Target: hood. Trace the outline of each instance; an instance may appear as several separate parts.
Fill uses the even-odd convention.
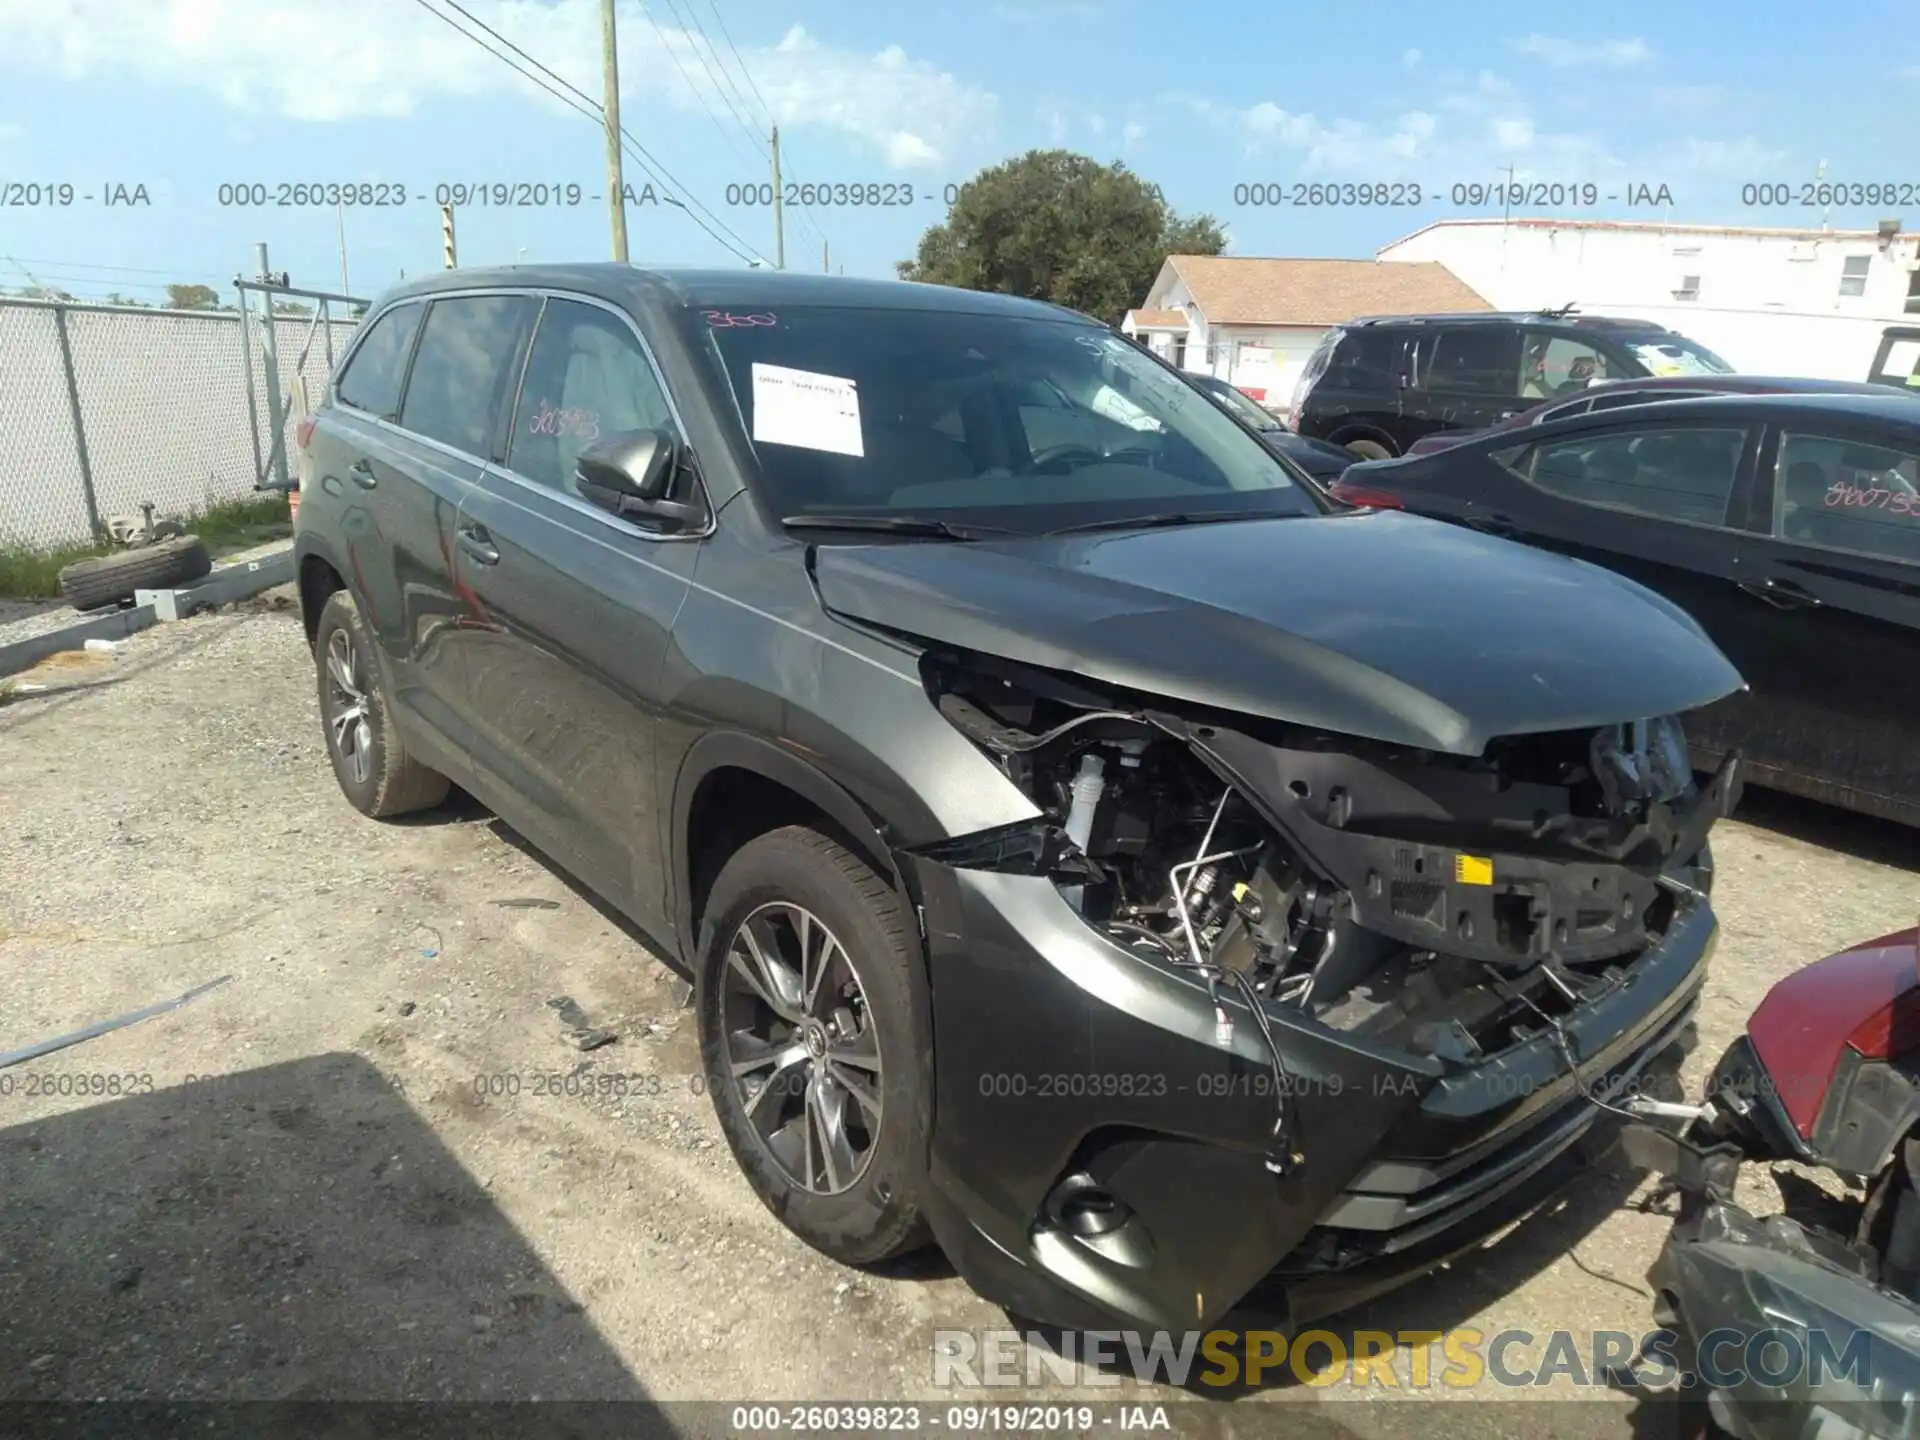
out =
[[[1688,615],[1650,591],[1599,567],[1404,513],[1367,511],[1307,518],[1264,519],[1051,538],[816,547],[813,569],[823,604],[834,615],[911,636],[1185,702],[1422,748],[1477,756],[1500,735],[1583,728],[1696,708],[1740,689],[1741,676]]]

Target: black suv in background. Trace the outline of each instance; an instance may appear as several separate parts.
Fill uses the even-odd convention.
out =
[[[1717,355],[1668,328],[1644,321],[1543,312],[1527,314],[1492,313],[1362,318],[1329,331],[1308,361],[1292,398],[1292,425],[1299,434],[1341,445],[1368,461],[1402,455],[1421,437],[1442,430],[1490,428],[1540,403],[1573,395],[1593,382],[1654,376],[1729,374],[1733,368]]]
[[[1296,1319],[1425,1271],[1511,1221],[1576,1171],[1608,1095],[1685,1040],[1714,935],[1708,831],[1736,795],[1732,768],[1696,786],[1675,717],[1735,691],[1741,678],[1687,614],[1610,571],[1410,514],[1338,508],[1183,378],[1093,320],[1007,295],[839,277],[591,266],[449,271],[378,301],[300,440],[307,475],[294,546],[324,742],[346,799],[372,818],[428,808],[457,784],[632,921],[694,979],[702,1065],[721,1129],[750,1186],[798,1237],[849,1263],[872,1263],[936,1239],[968,1282],[1014,1313],[1060,1327],[1206,1328],[1267,1281]]]

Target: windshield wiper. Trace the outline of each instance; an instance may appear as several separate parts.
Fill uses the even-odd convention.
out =
[[[924,536],[966,541],[1028,533],[1004,528],[907,515],[837,514],[807,514],[783,516],[781,524],[796,529],[865,531],[914,536]]]
[[[1273,518],[1283,518],[1275,514],[1159,512],[1143,515],[1103,519],[1081,523],[1041,532],[1050,536],[1113,529],[1151,528],[1180,525]]]

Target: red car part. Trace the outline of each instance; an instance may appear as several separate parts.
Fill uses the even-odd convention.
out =
[[[1747,1034],[1792,1124],[1803,1139],[1810,1140],[1823,1101],[1846,1047],[1850,1047],[1864,1059],[1885,1059],[1920,1046],[1920,929],[1910,929],[1863,943],[1823,959],[1785,978],[1770,991],[1748,1022]]]

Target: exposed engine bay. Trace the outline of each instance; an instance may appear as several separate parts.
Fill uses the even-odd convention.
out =
[[[1735,800],[1737,761],[1703,787],[1696,785],[1678,721],[1670,715],[1592,730],[1497,739],[1481,758],[1439,754],[1234,715],[1201,718],[1164,712],[1157,702],[1013,662],[935,648],[922,657],[923,678],[943,715],[990,755],[1046,818],[921,848],[948,865],[1049,874],[1087,921],[1117,943],[1202,972],[1211,984],[1275,1005],[1294,1007],[1322,1023],[1427,1055],[1468,1063],[1538,1031],[1618,977],[1618,966],[1659,940],[1679,909],[1703,899],[1712,881],[1706,835]]]

